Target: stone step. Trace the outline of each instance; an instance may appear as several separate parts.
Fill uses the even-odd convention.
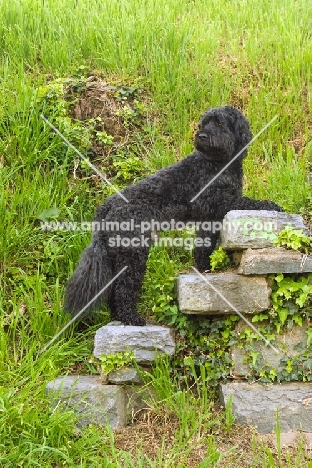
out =
[[[290,214],[273,211],[259,210],[234,210],[227,213],[223,221],[223,226],[221,232],[221,246],[226,250],[240,250],[250,248],[256,248],[274,247],[274,241],[279,233],[289,225],[294,229],[302,230],[305,234],[309,235],[309,229],[304,225],[302,216],[294,214]]]
[[[206,281],[196,273],[184,274],[178,276],[178,297],[180,310],[184,313],[189,314],[216,315],[233,313],[232,304],[239,312],[251,314],[266,310],[270,307],[270,299],[271,289],[265,277],[257,276],[252,277],[239,275],[235,273],[225,272],[226,273],[207,274],[203,275]]]
[[[112,322],[97,330],[94,342],[94,356],[98,358],[102,355],[106,355],[129,350],[133,351],[137,363],[150,365],[155,359],[155,353],[159,354],[163,353],[172,356],[175,351],[175,347],[174,332],[172,328],[157,325],[135,326],[124,325],[119,322]]]
[[[106,376],[107,378],[108,383],[122,385],[126,385],[133,384],[137,385],[139,384],[143,384],[143,381],[141,376],[137,369],[133,367],[124,367],[126,368],[121,368],[117,370],[112,371]]]
[[[270,347],[265,344],[262,340],[253,340],[252,345],[253,352],[259,353],[257,357],[257,366],[262,367],[267,365],[277,370],[277,372],[281,371],[283,367],[280,364],[280,360],[285,358],[286,354],[290,358],[301,354],[306,350],[307,336],[306,331],[308,327],[306,320],[301,326],[295,324],[290,328],[288,328],[286,333],[276,334],[274,342],[272,342],[273,346],[280,352],[278,354]],[[231,347],[231,356],[234,363],[232,374],[234,378],[246,377],[250,377],[250,368],[246,360],[248,351],[243,348],[239,348],[236,344]],[[245,322],[241,320],[236,324],[235,330],[238,335],[244,331],[247,326]],[[261,322],[260,324],[254,323],[253,325],[257,328],[266,324],[266,322]],[[296,349],[299,344],[302,344],[300,352]]]
[[[281,431],[286,432],[300,430],[306,432],[311,432],[312,422],[312,383],[302,382],[297,382],[263,386],[256,383],[249,384],[244,382],[234,382],[230,383],[220,384],[219,388],[220,402],[224,406],[228,403],[230,395],[232,396],[232,411],[235,416],[235,424],[252,426],[256,428],[260,434],[268,434],[275,430],[276,424],[277,411]]]
[[[296,251],[287,249],[280,247],[274,248],[252,249],[245,250],[242,254],[241,260],[237,272],[244,275],[250,275],[280,273],[288,273],[292,274],[297,273],[305,273],[312,272],[312,256],[308,256]]]
[[[143,385],[107,385],[103,384],[99,375],[87,376],[70,375],[68,376],[60,376],[47,384],[46,392],[53,408],[60,406],[64,410],[69,409],[73,410],[77,416],[77,426],[82,428],[91,424],[104,426],[109,425],[114,429],[118,429],[124,427],[130,422],[136,413],[149,407],[148,400],[156,398],[154,390],[151,386]]]
[[[102,385],[100,376],[83,376],[71,375],[67,376],[60,376],[48,383],[46,390],[53,408],[61,404],[64,409],[72,409],[78,416],[77,427],[85,427],[90,424],[105,425],[109,424],[114,429],[126,426],[127,422],[127,399],[126,394],[122,386],[116,385]]]

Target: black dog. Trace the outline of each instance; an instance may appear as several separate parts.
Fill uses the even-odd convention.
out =
[[[121,191],[127,202],[118,194],[111,196],[98,208],[95,220],[102,229],[94,232],[92,242],[83,253],[79,264],[67,286],[64,308],[75,316],[97,295],[99,296],[86,308],[86,312],[99,309],[105,298],[110,309],[112,318],[133,325],[144,325],[145,321],[136,313],[136,303],[145,271],[153,220],[160,223],[174,219],[177,222],[209,222],[221,222],[228,211],[238,209],[270,210],[283,211],[279,206],[269,201],[257,201],[242,196],[243,159],[247,154],[247,149],[242,150],[251,140],[252,136],[247,119],[238,109],[228,106],[208,110],[202,117],[195,138],[196,151],[176,164],[167,167]],[[210,269],[209,256],[215,247],[219,233],[210,231],[210,245],[200,241],[194,251],[196,267],[201,271]],[[124,267],[128,267],[103,293],[99,293]],[[197,233],[198,239],[207,239],[207,232],[200,228]],[[232,163],[220,174],[218,173],[233,159]],[[199,195],[197,194],[211,181],[210,185]],[[242,149],[241,154],[235,158]]]

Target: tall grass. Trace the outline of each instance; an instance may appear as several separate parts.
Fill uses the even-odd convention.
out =
[[[281,122],[284,111],[291,112],[292,119],[287,119],[288,131],[293,132],[294,122],[303,117],[299,109],[305,102],[303,88],[308,86],[311,75],[310,65],[312,52],[309,46],[309,21],[312,7],[308,1],[301,2],[277,0],[273,2],[252,0],[247,2],[241,0],[209,2],[198,1],[186,2],[148,0],[143,2],[124,0],[118,2],[82,0],[61,2],[36,0],[10,1],[4,0],[1,4],[0,16],[2,25],[2,61],[9,61],[11,69],[19,69],[22,63],[27,71],[64,74],[84,62],[127,80],[134,76],[142,76],[150,86],[163,110],[167,110],[171,130],[179,134],[186,132],[191,117],[197,119],[202,110],[209,106],[229,102],[242,86],[252,91],[251,102],[244,102],[252,122],[262,124],[268,121],[268,116],[278,112]],[[283,138],[288,137],[283,126]]]
[[[73,160],[60,140],[52,136],[39,117],[38,86],[52,78],[79,74],[81,66],[101,71],[108,81],[140,86],[150,93],[159,117],[153,131],[148,158],[151,171],[181,158],[192,150],[192,137],[199,117],[206,108],[226,104],[237,105],[248,115],[254,135],[277,113],[278,119],[252,146],[245,164],[245,193],[256,198],[271,198],[292,212],[305,211],[312,189],[305,181],[311,160],[311,101],[310,96],[312,55],[310,27],[312,4],[309,0],[218,0],[212,1],[140,0],[3,0],[0,4],[0,76],[2,92],[0,96],[0,310],[0,465],[7,467],[60,466],[77,467],[188,466],[176,456],[183,443],[183,427],[191,431],[192,423],[199,439],[212,450],[198,467],[214,466],[220,458],[215,438],[201,439],[201,431],[211,423],[208,400],[200,400],[208,415],[206,419],[202,415],[195,421],[191,402],[168,388],[169,378],[164,369],[162,375],[175,412],[184,418],[168,453],[161,446],[155,459],[150,459],[139,449],[135,457],[115,447],[113,434],[105,429],[90,428],[81,433],[74,428],[74,415],[49,410],[44,391],[46,382],[60,373],[70,371],[78,365],[87,371],[92,347],[91,332],[78,335],[71,331],[43,355],[38,357],[38,351],[68,320],[61,312],[64,285],[89,237],[88,233],[51,233],[40,230],[38,217],[42,211],[57,207],[61,217],[77,220],[92,220],[95,207],[102,199],[102,187],[92,187],[87,180],[73,179]],[[273,455],[266,446],[252,452],[250,466],[276,466]],[[300,452],[294,459],[284,462],[284,466],[311,466]],[[247,466],[243,457],[234,459],[229,466]],[[145,284],[145,300],[151,300],[152,295]],[[161,268],[153,268],[150,275],[161,275]],[[183,406],[184,414],[179,413],[178,405]]]

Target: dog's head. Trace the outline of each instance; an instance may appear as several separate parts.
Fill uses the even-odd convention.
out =
[[[209,109],[201,118],[195,137],[195,146],[197,150],[205,154],[209,160],[216,161],[220,160],[225,162],[229,161],[251,141],[252,137],[248,122],[242,112],[235,108],[230,106]],[[247,153],[247,149],[237,158],[242,160]]]

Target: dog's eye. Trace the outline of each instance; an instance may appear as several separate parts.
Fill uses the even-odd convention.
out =
[[[214,120],[215,125],[218,127],[223,127],[223,125],[221,121],[220,122],[219,118],[215,117]]]

